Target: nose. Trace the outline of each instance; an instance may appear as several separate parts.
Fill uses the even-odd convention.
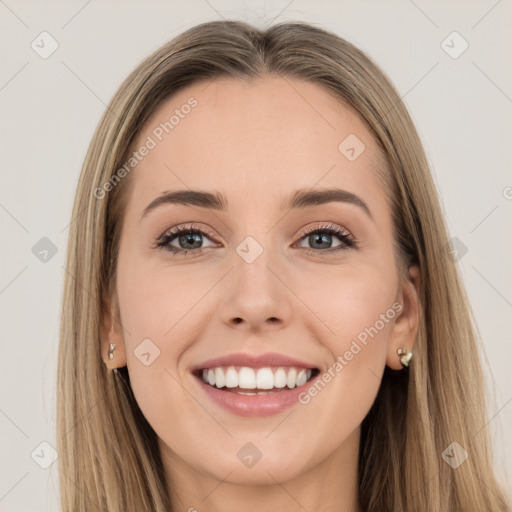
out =
[[[280,270],[275,257],[271,262],[265,249],[255,260],[249,263],[237,254],[234,260],[234,267],[226,278],[226,283],[222,293],[219,312],[222,321],[229,326],[253,332],[268,329],[282,328],[289,324],[292,314],[292,306],[291,301],[293,296],[286,284],[287,279]]]

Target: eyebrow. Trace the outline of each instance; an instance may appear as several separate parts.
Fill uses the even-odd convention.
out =
[[[358,196],[348,191],[336,188],[325,188],[323,189],[303,189],[297,190],[287,203],[281,204],[281,210],[287,209],[300,209],[325,204],[331,202],[336,202],[349,203],[358,206],[373,220],[371,212],[366,203]],[[190,190],[165,191],[158,197],[151,202],[144,210],[141,219],[148,215],[151,211],[164,204],[179,204],[187,206],[196,206],[221,211],[225,211],[228,207],[228,201],[221,193],[217,192],[213,193],[205,191],[188,189]]]

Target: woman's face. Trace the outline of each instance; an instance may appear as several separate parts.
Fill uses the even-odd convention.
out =
[[[123,329],[116,329],[116,366],[127,364],[135,398],[158,437],[166,466],[187,475],[199,474],[236,483],[285,481],[305,473],[320,464],[351,465],[357,456],[360,425],[376,397],[385,365],[401,369],[396,347],[414,344],[416,308],[410,282],[399,282],[393,248],[391,213],[375,170],[386,165],[370,133],[357,114],[316,85],[292,78],[266,78],[248,82],[223,79],[193,84],[159,106],[137,138],[138,163],[132,174],[121,239],[118,267],[117,295]],[[223,198],[220,204],[199,201],[196,190]],[[186,231],[192,223],[197,232],[176,234],[176,228]],[[179,203],[168,195],[183,190]],[[346,191],[330,196],[318,194],[329,190]],[[216,377],[213,386],[202,379],[204,368],[206,379]],[[300,369],[312,379],[303,384]],[[212,361],[234,355],[241,359]],[[271,354],[270,360],[255,358]]]

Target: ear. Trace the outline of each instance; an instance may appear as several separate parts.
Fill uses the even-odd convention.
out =
[[[126,353],[122,327],[119,312],[118,304],[116,298],[113,297],[103,301],[102,316],[100,328],[101,356],[105,364],[110,370],[126,366]],[[115,344],[115,348],[113,352],[113,359],[109,359],[110,344]]]
[[[394,370],[399,370],[403,368],[397,350],[401,347],[412,351],[418,330],[419,324],[419,306],[420,274],[418,265],[414,265],[408,268],[408,275],[401,283],[397,298],[397,303],[401,304],[401,310],[396,318],[389,338],[386,362],[387,366]]]

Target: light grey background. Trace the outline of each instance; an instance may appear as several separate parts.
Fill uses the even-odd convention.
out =
[[[384,69],[403,96],[423,140],[441,196],[450,233],[468,249],[458,261],[481,332],[489,364],[486,369],[490,388],[496,390],[496,402],[490,405],[489,423],[494,436],[497,467],[510,483],[512,472],[512,388],[511,384],[512,270],[512,234],[510,219],[512,208],[511,142],[512,138],[512,50],[510,30],[512,14],[511,0],[488,1],[309,1],[291,0],[241,2],[216,0],[112,2],[95,0],[51,2],[0,0],[0,100],[1,154],[0,212],[2,253],[0,283],[1,340],[0,375],[0,511],[53,511],[59,509],[57,463],[44,470],[33,460],[48,460],[50,448],[40,442],[56,445],[55,387],[59,321],[68,227],[78,174],[93,132],[115,89],[142,58],[182,31],[198,23],[223,17],[241,19],[263,26],[267,21],[305,20],[338,33],[364,50]],[[54,54],[43,60],[30,46],[43,30],[49,32],[59,45]],[[441,43],[455,30],[469,43],[469,48],[456,59],[447,54]],[[44,263],[31,250],[45,236],[55,245],[58,252]],[[451,38],[446,43],[456,53],[463,41]]]

